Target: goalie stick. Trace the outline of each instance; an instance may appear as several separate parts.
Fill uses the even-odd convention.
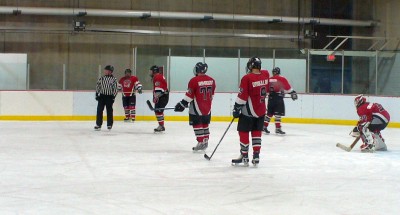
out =
[[[359,140],[360,140],[361,136],[358,136],[349,147],[346,146],[342,144],[338,143],[337,142],[336,146],[348,152],[350,152]]]
[[[219,142],[212,153],[211,156],[209,156],[206,154],[204,154],[204,158],[208,160],[212,160],[211,159],[218,147],[222,141],[227,132],[231,126],[235,118],[233,118],[230,123],[226,130],[225,131]]]
[[[176,109],[173,107],[158,108],[154,108],[149,100],[146,101],[146,102],[148,106],[151,111],[168,110]]]

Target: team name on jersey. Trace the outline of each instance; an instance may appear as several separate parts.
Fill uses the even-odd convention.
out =
[[[259,80],[261,81],[252,82],[252,86],[254,87],[263,86],[268,84],[268,80]]]
[[[215,82],[211,80],[209,81],[202,81],[198,82],[198,86],[213,85],[213,82]]]

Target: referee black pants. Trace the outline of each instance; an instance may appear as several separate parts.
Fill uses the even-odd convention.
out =
[[[97,113],[96,119],[96,123],[98,126],[102,126],[103,122],[103,115],[104,107],[106,107],[107,117],[107,126],[112,126],[113,124],[113,110],[114,96],[110,95],[105,95],[101,94],[98,100]]]

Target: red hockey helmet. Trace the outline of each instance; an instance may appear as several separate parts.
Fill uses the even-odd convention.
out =
[[[357,109],[360,105],[361,105],[366,102],[366,98],[361,94],[357,96],[356,96],[354,100],[354,104]]]

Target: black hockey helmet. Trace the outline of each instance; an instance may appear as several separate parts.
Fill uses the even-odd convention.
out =
[[[275,67],[272,71],[273,75],[280,75],[281,74],[280,69],[279,67]]]
[[[152,65],[154,66],[151,66],[149,70],[150,72],[150,76],[153,77],[155,73],[159,73],[160,71],[159,67],[156,65]]]
[[[200,73],[206,74],[204,73],[206,73],[208,69],[208,65],[206,63],[198,62],[195,66],[193,70],[194,75],[198,75]]]
[[[126,69],[124,73],[127,74],[127,73],[132,74],[132,70],[130,69]]]
[[[104,70],[107,70],[113,72],[114,71],[114,67],[112,65],[108,65],[104,67]]]
[[[261,59],[257,57],[252,57],[252,59],[251,57],[247,63],[247,67],[246,65],[247,72],[249,72],[253,69],[261,69]]]

